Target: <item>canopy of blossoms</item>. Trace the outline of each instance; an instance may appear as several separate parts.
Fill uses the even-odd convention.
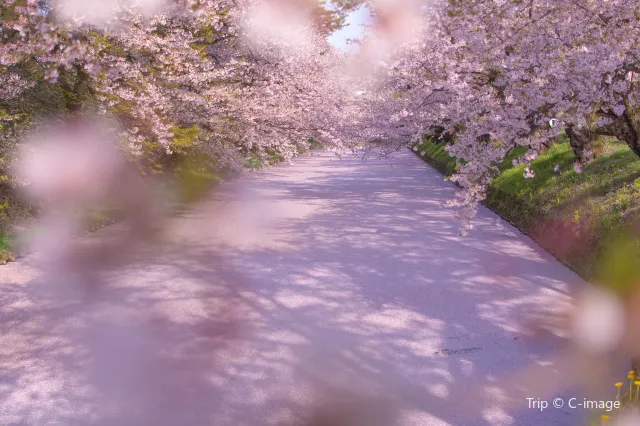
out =
[[[14,124],[3,136],[5,144],[21,135],[17,130],[23,124],[27,127],[37,127],[46,114],[91,113],[116,118],[123,144],[130,154],[149,164],[154,164],[177,151],[196,147],[210,155],[221,165],[235,167],[247,151],[262,155],[277,153],[290,160],[296,153],[296,147],[312,138],[329,145],[339,143],[337,122],[347,114],[350,94],[338,70],[342,55],[326,43],[326,31],[309,12],[319,7],[314,3],[296,7],[300,21],[284,34],[277,21],[287,2],[187,1],[115,3],[100,10],[85,10],[79,2],[6,2],[1,9],[0,77],[5,83],[0,90],[0,100],[6,103],[26,97],[35,90],[49,90],[62,99],[58,110],[42,104],[43,113],[27,122],[17,108],[3,110],[3,120]],[[265,22],[266,7],[273,9]],[[324,25],[331,21],[324,17],[320,22]]]

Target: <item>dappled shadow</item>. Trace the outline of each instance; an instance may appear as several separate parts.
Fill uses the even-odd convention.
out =
[[[37,278],[25,274],[2,286],[1,330],[4,337],[0,361],[0,424],[35,424],[149,424],[108,410],[96,381],[86,379],[87,350],[69,337],[96,313],[118,309],[148,325],[157,354],[170,347],[170,353],[157,356],[151,379],[138,377],[139,392],[158,392],[140,403],[143,408],[155,407],[154,424],[277,425],[301,424],[327,392],[347,389],[386,401],[390,411],[397,410],[400,425],[578,424],[582,414],[573,410],[528,410],[524,398],[515,410],[484,410],[481,396],[468,391],[498,385],[497,378],[532,363],[544,364],[563,345],[560,340],[528,341],[522,338],[522,313],[534,308],[549,312],[568,304],[571,286],[580,280],[520,233],[488,211],[482,208],[470,237],[459,237],[452,211],[440,207],[440,202],[453,196],[456,188],[408,152],[400,151],[387,160],[338,159],[322,153],[251,175],[242,188],[232,183],[195,210],[182,212],[170,244],[108,274],[98,303],[47,303],[30,293]],[[258,228],[253,224],[248,212],[265,220]],[[30,269],[22,262],[11,267]]]
[[[569,210],[583,204],[590,198],[603,196],[610,192],[614,191],[640,177],[640,158],[631,151],[623,143],[624,149],[601,155],[583,167],[583,174],[574,173],[571,169],[575,157],[570,150],[548,157],[543,160],[536,160],[536,169],[546,169],[549,173],[542,173],[542,177],[536,176],[532,181],[538,187],[542,186],[550,179],[558,179],[559,185],[548,186],[548,190],[544,195],[549,201],[557,198],[563,201],[554,208],[559,211]],[[565,194],[558,194],[554,188],[564,189],[571,188],[570,198]],[[561,165],[564,172],[559,175],[550,172],[557,165]],[[579,185],[586,180],[591,180],[588,185]],[[598,176],[606,176],[606,179],[599,179]],[[564,184],[565,181],[572,185]]]

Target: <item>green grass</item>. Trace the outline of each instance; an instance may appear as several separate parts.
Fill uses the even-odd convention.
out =
[[[583,173],[579,174],[572,168],[575,158],[565,135],[562,135],[554,145],[532,162],[531,166],[536,176],[530,180],[523,177],[525,166],[512,166],[512,160],[526,152],[526,148],[520,147],[513,151],[499,167],[501,171],[491,184],[487,193],[486,205],[536,240],[544,247],[585,278],[592,279],[597,272],[595,266],[601,264],[602,255],[610,244],[624,234],[632,220],[640,218],[640,159],[622,142],[610,138],[606,139],[604,153],[591,163],[583,167]],[[418,153],[425,152],[422,158],[444,174],[449,175],[455,171],[455,159],[449,157],[442,144],[436,144],[427,140],[420,144]],[[560,166],[560,174],[553,171],[556,165]]]
[[[0,265],[6,264],[7,262],[16,260],[11,248],[12,244],[12,239],[5,233],[0,229]]]
[[[11,243],[9,236],[5,234],[1,229],[0,231],[0,252],[7,251],[9,250]]]
[[[456,168],[456,159],[450,156],[448,152],[445,149],[446,143],[435,143],[428,139],[424,138],[422,142],[418,147],[418,152],[424,160],[441,173],[446,176],[451,176]]]
[[[321,145],[319,142],[312,138],[310,138],[307,143],[308,145],[308,149],[315,149],[320,147]]]

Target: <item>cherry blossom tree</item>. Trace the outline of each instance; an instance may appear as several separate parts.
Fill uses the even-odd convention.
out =
[[[285,0],[174,0],[155,3],[124,2],[108,9],[108,17],[97,20],[82,8],[70,12],[65,2],[16,1],[3,3],[0,51],[0,76],[6,83],[0,91],[3,103],[50,84],[58,88],[67,112],[91,112],[119,118],[121,139],[129,154],[149,169],[156,169],[193,150],[204,152],[219,165],[240,168],[246,155],[292,159],[309,137],[333,147],[348,148],[363,142],[386,141],[393,147],[415,140],[425,134],[446,135],[448,151],[460,161],[457,173],[451,178],[465,189],[452,204],[460,206],[463,222],[467,225],[502,159],[518,145],[531,148],[518,162],[527,164],[564,129],[581,163],[597,155],[597,135],[617,136],[639,154],[636,68],[638,6],[631,0],[592,1],[580,0],[560,5],[550,0],[515,2],[487,0],[411,2],[385,1],[335,2],[332,9],[317,1],[294,2]],[[356,57],[340,54],[327,43],[326,35],[344,23],[344,13],[366,4],[374,19]],[[19,121],[19,111],[6,111],[2,122]],[[535,170],[527,168],[526,177],[535,177]]]
[[[581,1],[562,3],[535,0],[526,2],[482,1],[433,1],[422,8],[422,33],[418,40],[404,45],[387,63],[386,88],[392,107],[386,107],[401,114],[397,129],[412,130],[415,139],[436,126],[443,126],[456,135],[455,142],[446,147],[459,161],[459,170],[451,179],[464,188],[455,204],[464,207],[461,213],[466,229],[478,202],[484,199],[487,186],[497,171],[497,166],[510,151],[520,145],[530,147],[529,153],[517,161],[527,163],[561,131],[566,129],[578,154],[585,160],[593,158],[593,134],[613,135],[625,141],[636,153],[638,144],[636,131],[637,85],[628,78],[629,72],[636,70],[636,48],[639,40],[637,6],[635,2],[622,0],[603,2]],[[393,136],[393,127],[386,126],[383,130]],[[550,126],[551,119],[555,119],[562,125]],[[527,177],[533,177],[536,170],[527,170]]]
[[[4,39],[0,46],[3,76],[15,83],[2,99],[15,98],[38,82],[56,83],[64,94],[68,111],[84,110],[117,116],[122,126],[122,139],[129,151],[151,165],[168,160],[166,156],[195,146],[213,156],[219,164],[238,167],[242,159],[239,153],[257,149],[264,156],[267,149],[289,159],[297,153],[296,147],[310,137],[320,140],[333,133],[333,141],[338,139],[327,124],[328,106],[336,110],[340,98],[336,79],[330,75],[339,58],[326,41],[326,34],[340,25],[344,16],[340,9],[328,10],[312,0],[303,10],[308,22],[300,22],[299,29],[308,33],[304,44],[291,49],[275,34],[261,34],[258,42],[250,36],[252,27],[245,25],[253,7],[274,3],[265,1],[176,1],[165,4],[152,14],[128,5],[113,8],[111,18],[96,22],[94,17],[71,13],[63,2],[55,2],[46,8],[37,3],[16,2],[5,6],[2,32]],[[33,73],[27,75],[18,71],[25,64],[32,64]],[[273,27],[278,22],[265,22]]]
[[[17,194],[38,193],[46,208],[56,200],[59,208],[86,209],[85,200],[96,198],[97,187],[122,188],[121,193],[102,193],[100,202],[126,204],[134,222],[140,217],[153,217],[130,200],[147,200],[153,185],[139,184],[128,163],[107,164],[107,157],[89,159],[76,171],[87,175],[68,180],[64,162],[49,161],[28,170],[46,170],[46,175],[22,176],[18,152],[38,151],[38,146],[60,146],[60,155],[51,158],[76,158],[68,152],[76,148],[81,159],[92,155],[90,139],[84,144],[70,131],[68,145],[57,143],[65,138],[57,132],[55,141],[47,129],[73,129],[88,121],[104,123],[124,154],[146,175],[172,170],[171,179],[180,189],[184,172],[243,170],[247,158],[264,161],[291,160],[307,147],[310,138],[334,148],[349,148],[362,139],[352,123],[357,115],[361,120],[364,114],[351,87],[353,80],[342,73],[345,57],[328,44],[327,35],[342,24],[345,9],[324,9],[321,1],[287,2],[272,0],[177,0],[157,2],[109,2],[96,15],[78,2],[59,1],[46,2],[24,1],[4,2],[1,7],[0,34],[0,131],[0,203],[18,204]],[[85,223],[76,223],[83,213],[52,221],[59,230],[85,227]],[[277,25],[283,18],[284,5],[301,15],[292,27]],[[255,11],[274,7],[272,19],[255,24]],[[133,183],[124,188],[121,183],[125,174]],[[33,134],[46,138],[41,143],[33,143]],[[84,132],[81,137],[99,137],[95,132]],[[90,170],[111,170],[98,176]],[[178,190],[177,197],[189,197]],[[17,190],[30,185],[28,192]],[[63,123],[54,125],[52,118]]]

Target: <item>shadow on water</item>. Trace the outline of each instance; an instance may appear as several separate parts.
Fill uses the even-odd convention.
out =
[[[248,177],[249,197],[230,186],[194,211],[182,213],[183,240],[108,274],[109,283],[98,303],[46,302],[41,293],[32,294],[37,278],[11,278],[0,294],[0,324],[3,340],[0,358],[0,422],[4,424],[137,424],[132,418],[109,417],[99,393],[85,375],[90,363],[86,350],[69,337],[98,312],[125,308],[132,318],[154,311],[152,324],[160,330],[159,340],[172,354],[163,357],[153,376],[176,370],[178,378],[155,378],[145,387],[159,392],[140,406],[155,407],[155,424],[274,425],[301,424],[326,387],[384,396],[399,412],[399,425],[526,425],[581,424],[581,413],[569,410],[531,411],[523,399],[521,409],[508,412],[479,412],[467,398],[466,388],[496,386],[496,378],[530,364],[544,362],[564,344],[558,339],[531,342],[522,338],[522,314],[529,308],[552,310],[567,303],[571,287],[580,280],[508,224],[483,208],[475,221],[475,230],[467,237],[459,237],[452,211],[439,206],[457,190],[408,152],[402,151],[387,160],[336,159],[324,153],[299,159],[294,165],[274,167]],[[253,193],[275,208],[266,234],[235,239],[243,233],[242,219],[239,225],[220,224],[216,232],[209,232],[220,205],[250,203]],[[13,268],[29,268],[23,261]]]

